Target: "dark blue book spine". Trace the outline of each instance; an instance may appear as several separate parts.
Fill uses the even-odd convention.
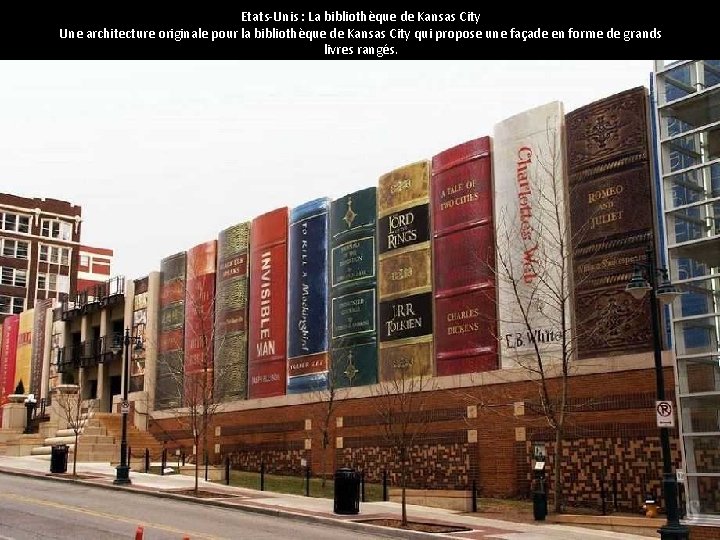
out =
[[[331,344],[332,384],[338,387],[359,386],[377,383],[378,376],[376,310],[377,306],[376,188],[372,187],[336,199],[331,206]]]
[[[329,363],[328,354],[328,236],[330,199],[323,198],[308,202],[292,210],[290,216],[288,243],[289,262],[288,275],[288,376],[287,393],[292,394],[323,390],[327,388]]]

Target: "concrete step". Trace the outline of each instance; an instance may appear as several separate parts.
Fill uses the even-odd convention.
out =
[[[58,445],[63,444],[74,444],[75,440],[75,436],[74,434],[70,436],[60,436],[50,437],[46,438],[44,442],[46,446]]]
[[[52,446],[39,446],[31,449],[30,455],[39,456],[51,456]],[[70,444],[68,450],[69,454],[74,452],[74,444]]]
[[[75,434],[73,429],[69,428],[67,429],[63,429],[57,430],[54,436],[55,437],[70,437],[70,436],[74,437]]]

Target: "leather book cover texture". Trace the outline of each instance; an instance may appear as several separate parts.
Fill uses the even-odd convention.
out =
[[[326,390],[328,386],[328,257],[329,199],[321,198],[303,204],[292,209],[290,213],[288,240],[288,322],[287,339],[288,371],[287,394]]]
[[[485,371],[498,368],[493,205],[493,190],[491,168],[491,143],[489,137],[482,137],[459,145],[439,153],[432,158],[431,207],[433,230],[433,263],[435,312],[434,327],[436,372],[438,376]]]
[[[16,357],[15,362],[15,367],[14,388],[22,380],[26,392],[30,392],[31,378],[31,364],[34,327],[35,308],[19,313],[19,325]]]
[[[31,367],[31,373],[30,388],[26,387],[27,392],[35,394],[36,398],[39,399],[41,394],[42,378],[46,336],[46,328],[47,310],[52,307],[53,300],[49,299],[36,301],[34,308],[35,312],[33,324]]]
[[[182,407],[183,393],[184,345],[185,311],[186,252],[181,252],[162,259],[160,266],[160,302],[158,332],[158,357],[156,365],[156,378],[155,409],[159,410]]]
[[[430,232],[429,197],[430,161],[424,160],[394,170],[380,177],[377,192],[378,285],[379,293],[378,317],[379,325],[379,380],[390,381],[412,376],[428,376],[433,374],[432,270]]]
[[[217,241],[213,240],[198,245],[188,250],[187,257],[185,311],[185,351],[184,374],[184,392],[186,405],[201,405],[212,396],[214,381],[213,371],[215,284]]]
[[[257,217],[252,221],[250,239],[250,284],[248,364],[249,399],[282,395],[286,393],[287,362],[286,348],[287,336],[287,250],[288,228],[288,207],[283,207]]]
[[[537,366],[538,355],[548,362],[561,362],[565,340],[572,339],[573,318],[570,250],[566,242],[558,242],[559,230],[567,240],[568,221],[564,135],[565,131],[563,105],[556,101],[520,113],[495,125],[492,152],[495,199],[494,218],[496,233],[496,280],[498,292],[500,356],[503,368]]]
[[[8,402],[8,396],[14,393],[16,386],[14,385],[15,373],[15,367],[19,326],[19,315],[10,315],[5,318],[2,323],[2,347],[0,350],[0,407]]]
[[[216,281],[214,352],[215,377],[214,384],[214,395],[217,402],[246,399],[247,395],[247,332],[249,244],[250,222],[245,222],[230,227],[220,232],[218,238],[218,251]]]
[[[377,303],[377,258],[376,254],[377,188],[370,187],[336,199],[331,203],[330,224],[331,348],[332,382],[338,387],[362,386],[376,383],[378,376],[377,329],[376,307]]]
[[[646,89],[639,87],[625,91],[574,110],[566,116],[571,218],[575,289],[575,308],[577,323],[578,357],[585,358],[653,350],[649,298],[638,301],[624,291],[632,275],[635,263],[645,263],[646,249],[654,247],[653,203],[650,158],[649,126]]]

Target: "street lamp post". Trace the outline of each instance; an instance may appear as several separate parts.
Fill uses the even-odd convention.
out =
[[[647,249],[646,254],[646,264],[639,264],[633,276],[626,289],[634,298],[641,299],[650,290],[651,324],[652,328],[657,401],[665,401],[665,392],[664,377],[661,357],[662,345],[659,322],[659,313],[658,300],[666,304],[671,302],[679,293],[675,287],[669,282],[666,269],[656,267],[652,249]],[[680,540],[689,538],[689,529],[679,522],[677,478],[672,469],[669,429],[665,427],[660,427],[660,435],[663,464],[663,492],[666,508],[666,524],[658,530],[662,540]],[[662,274],[662,281],[658,286],[657,281],[657,274]],[[645,268],[648,282],[642,274]]]
[[[122,421],[122,427],[120,453],[120,463],[116,468],[116,477],[113,483],[117,485],[127,485],[132,483],[129,477],[129,468],[127,452],[127,418],[129,413],[128,394],[130,371],[130,345],[133,341],[137,347],[141,347],[141,340],[140,336],[130,336],[130,328],[126,328],[123,343],[124,347],[123,368],[124,379],[123,388],[123,395],[121,407]]]

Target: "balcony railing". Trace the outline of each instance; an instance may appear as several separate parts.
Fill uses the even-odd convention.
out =
[[[58,364],[58,372],[62,373],[72,369],[92,367],[102,363],[110,362],[114,356],[118,354],[122,346],[122,333],[118,333],[73,345],[59,349]]]
[[[80,315],[94,312],[106,307],[120,303],[124,300],[125,284],[125,280],[124,276],[118,276],[104,282],[92,286],[83,291],[78,293],[71,299],[62,302],[62,320],[71,320]]]

